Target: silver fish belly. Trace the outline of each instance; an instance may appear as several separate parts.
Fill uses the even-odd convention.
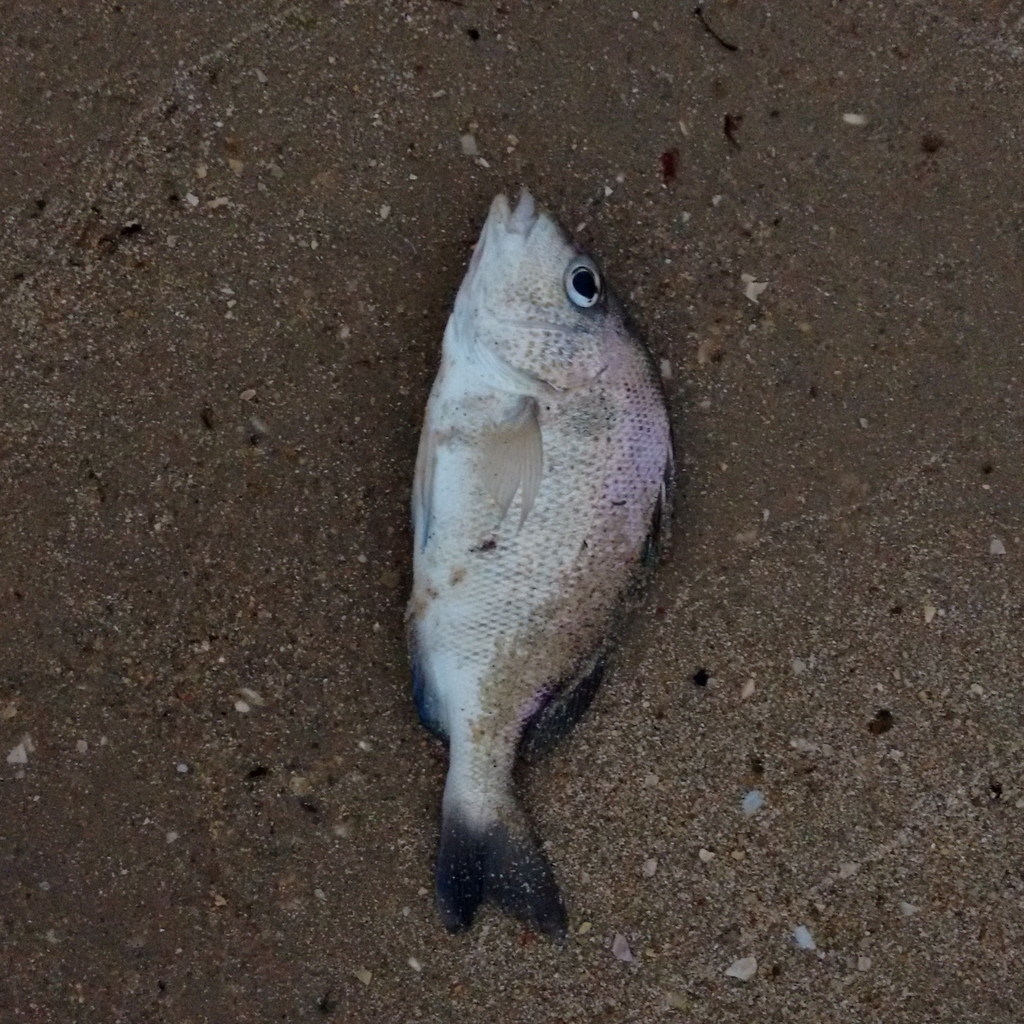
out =
[[[667,520],[673,465],[670,427],[661,386],[647,351],[630,332],[597,267],[524,192],[514,211],[504,196],[495,198],[445,330],[441,365],[428,401],[413,486],[414,582],[407,616],[416,703],[424,724],[448,740],[450,763],[444,792],[436,893],[442,918],[449,930],[467,928],[485,897],[554,938],[565,937],[566,913],[554,877],[513,792],[512,768],[520,752],[543,749],[572,727],[594,695],[623,598],[642,576],[660,525]]]

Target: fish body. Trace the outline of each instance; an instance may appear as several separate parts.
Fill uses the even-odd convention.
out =
[[[641,577],[660,523],[666,521],[673,466],[670,428],[661,387],[650,356],[630,331],[598,268],[524,192],[514,211],[502,194],[494,200],[445,330],[440,367],[428,401],[413,486],[414,584],[407,614],[415,696],[423,723],[449,741],[449,769],[444,792],[437,883],[438,908],[450,931],[468,927],[481,900],[488,897],[547,934],[564,937],[567,917],[552,872],[513,793],[512,768],[521,751],[542,749],[571,727],[594,695],[623,598]]]

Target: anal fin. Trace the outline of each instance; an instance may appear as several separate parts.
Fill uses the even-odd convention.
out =
[[[447,740],[448,736],[443,717],[441,705],[434,690],[433,685],[416,653],[415,646],[411,646],[411,661],[413,696],[421,722],[428,730],[440,739]]]

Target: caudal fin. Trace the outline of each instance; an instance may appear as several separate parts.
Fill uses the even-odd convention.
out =
[[[440,849],[437,865],[437,901],[442,918],[449,931],[460,931],[469,927],[482,900],[489,897],[508,912],[558,941],[564,940],[567,926],[565,910],[549,864],[531,834],[524,815],[518,808],[484,825],[476,825],[457,807],[446,806],[443,814]]]

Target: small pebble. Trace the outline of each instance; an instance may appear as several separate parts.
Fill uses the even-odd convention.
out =
[[[803,924],[794,929],[792,935],[798,946],[802,949],[813,951],[817,949],[815,941],[808,928]]]
[[[863,972],[869,971],[872,966],[872,960],[870,956],[860,955],[857,959],[857,970]]]
[[[1003,541],[999,538],[993,537],[990,543],[990,555],[1001,556],[1006,555],[1006,549]]]
[[[323,889],[319,888],[314,888],[314,897],[320,901],[326,901],[326,894]]]
[[[584,935],[590,932],[592,928],[592,923],[589,921],[584,921],[579,927],[577,933],[579,935]]]
[[[665,1001],[668,1008],[686,1012],[692,1009],[692,1001],[686,993],[677,991],[670,991],[665,994]]]
[[[618,959],[625,962],[632,962],[634,959],[628,942],[624,936],[620,933],[615,933],[612,944],[612,953]]]
[[[188,192],[185,197],[186,202],[193,208],[197,207],[199,203],[199,199],[194,193]]]
[[[184,763],[178,763],[176,767],[177,774],[187,774],[189,771],[188,765]]]
[[[847,879],[854,876],[859,869],[859,863],[853,862],[845,862],[840,865],[839,874],[839,879]]]
[[[255,389],[250,388],[242,391],[239,396],[240,400],[247,402],[251,402],[255,398],[257,393]]]
[[[410,956],[407,961],[408,965],[417,973],[420,973],[422,970],[422,964],[417,958]]]
[[[699,858],[703,864],[708,864],[715,858],[715,853],[705,848],[701,848],[698,853]]]
[[[748,981],[754,977],[757,972],[758,965],[756,957],[752,956],[739,959],[735,961],[728,967],[724,973],[728,977],[734,978],[742,982]]]
[[[925,605],[923,610],[924,622],[929,625],[933,620],[936,614],[936,607],[929,605]]]
[[[748,679],[744,684],[741,690],[741,699],[747,699],[753,695],[756,688],[756,684],[754,679]]]
[[[241,699],[234,702],[234,709],[240,713],[249,713],[251,709],[249,704]]]
[[[742,810],[745,815],[750,816],[758,812],[764,805],[765,801],[765,797],[762,791],[758,790],[752,790],[745,795],[742,802]]]
[[[372,979],[372,972],[365,969],[359,969],[353,972],[355,977],[365,986],[369,986]]]
[[[670,361],[667,359],[662,359],[660,362],[660,371],[662,379],[669,380],[672,378],[672,369]]]
[[[174,843],[179,837],[179,832],[172,830],[166,832],[165,838],[168,844]]]
[[[798,675],[803,674],[806,670],[806,664],[801,658],[795,658],[792,662],[792,671]]]
[[[970,687],[971,692],[979,696],[983,696],[985,691],[981,685],[977,683],[973,683]]]
[[[475,137],[469,133],[461,135],[460,142],[461,150],[464,155],[468,157],[476,157],[480,154]]]
[[[867,119],[864,115],[856,113],[844,113],[842,117],[843,122],[852,126],[865,126],[867,123]]]
[[[238,691],[245,700],[252,705],[257,706],[263,706],[264,700],[258,692],[246,687],[242,687]]]
[[[166,244],[168,248],[172,248],[176,247],[178,240],[178,236],[174,235],[168,235],[165,240],[165,244]]]
[[[88,750],[88,743],[85,739],[81,739],[76,742],[76,749],[78,753],[85,754]]]
[[[642,867],[642,873],[644,877],[649,878],[653,877],[656,874],[658,866],[658,859],[653,857],[645,860]]]
[[[901,901],[899,904],[899,910],[901,915],[905,917],[909,917],[919,912],[920,908],[906,901]]]
[[[756,304],[759,304],[759,296],[768,288],[768,282],[759,282],[750,274],[742,273],[741,280],[744,286],[744,296]]]
[[[379,215],[381,220],[386,220],[390,215],[392,206],[385,204],[380,207],[379,211]]]

